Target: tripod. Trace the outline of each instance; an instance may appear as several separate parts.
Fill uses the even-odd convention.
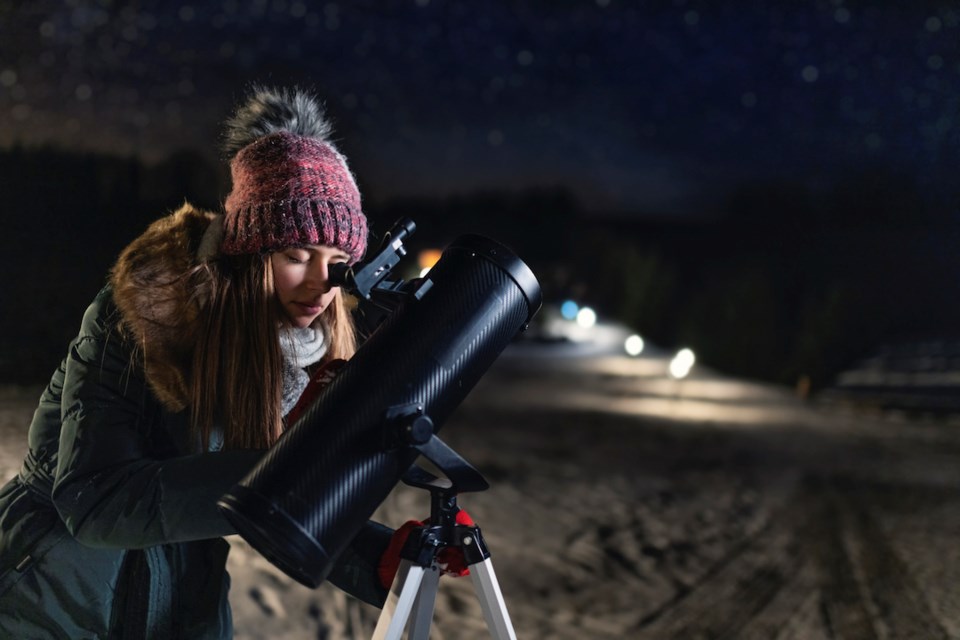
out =
[[[402,479],[409,486],[429,489],[431,497],[430,523],[412,530],[401,552],[401,563],[374,632],[373,640],[399,640],[410,619],[409,640],[426,640],[429,636],[441,571],[438,565],[438,553],[451,546],[462,550],[488,629],[496,640],[517,640],[487,549],[478,526],[457,525],[457,480],[478,490],[487,488],[487,483],[478,472],[452,451],[447,451],[458,458],[454,472],[444,465],[443,469],[453,480],[443,480],[417,466],[412,467]]]

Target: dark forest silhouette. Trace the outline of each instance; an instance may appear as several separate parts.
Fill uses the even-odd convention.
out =
[[[757,183],[732,188],[719,216],[713,219],[670,223],[638,217],[606,217],[587,211],[563,188],[531,189],[519,192],[481,192],[451,197],[394,200],[368,210],[374,233],[383,233],[397,217],[409,216],[419,224],[410,248],[441,246],[463,232],[483,233],[513,247],[540,275],[548,302],[571,296],[595,306],[603,316],[625,322],[658,345],[694,347],[701,362],[728,373],[789,384],[806,375],[819,388],[855,359],[881,343],[958,333],[957,268],[952,256],[960,238],[952,207],[929,198],[911,178],[876,166],[837,178],[833,186],[815,192],[801,183]],[[193,152],[177,153],[159,165],[147,166],[135,159],[37,149],[16,148],[0,152],[0,189],[6,210],[2,238],[4,311],[0,326],[0,381],[26,384],[45,380],[77,329],[83,310],[105,281],[108,269],[120,250],[152,221],[185,201],[216,210],[229,188],[227,173]]]

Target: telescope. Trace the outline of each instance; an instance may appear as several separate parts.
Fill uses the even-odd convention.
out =
[[[403,240],[416,229],[412,221],[404,218],[391,229],[375,257],[352,267],[338,266],[329,277],[360,300],[370,335],[336,377],[267,452],[262,460],[217,503],[221,511],[248,543],[279,569],[305,586],[315,588],[325,580],[338,557],[396,485],[422,455],[436,464],[463,491],[485,490],[486,481],[436,435],[441,427],[507,345],[526,327],[542,303],[541,287],[532,271],[506,246],[480,235],[462,235],[445,248],[437,264],[423,277],[406,282],[387,279],[405,252]]]

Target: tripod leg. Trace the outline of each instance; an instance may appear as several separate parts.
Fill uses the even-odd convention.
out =
[[[425,569],[406,560],[402,560],[395,579],[382,610],[372,637],[375,640],[400,640],[424,578]]]
[[[517,640],[491,561],[489,557],[484,560],[470,566],[470,573],[473,584],[482,608],[485,620],[492,636],[497,640]]]
[[[435,564],[426,570],[414,605],[408,638],[412,640],[427,640],[430,634],[433,618],[440,574],[439,568]]]

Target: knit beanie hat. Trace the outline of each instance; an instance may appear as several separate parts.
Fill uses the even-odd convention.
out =
[[[318,102],[311,95],[298,91],[258,89],[228,124],[224,148],[230,158],[233,189],[225,201],[224,234],[220,250],[227,255],[269,252],[308,244],[320,244],[338,247],[350,255],[351,264],[361,259],[366,251],[368,227],[361,206],[360,194],[344,157],[329,140],[331,126]]]

